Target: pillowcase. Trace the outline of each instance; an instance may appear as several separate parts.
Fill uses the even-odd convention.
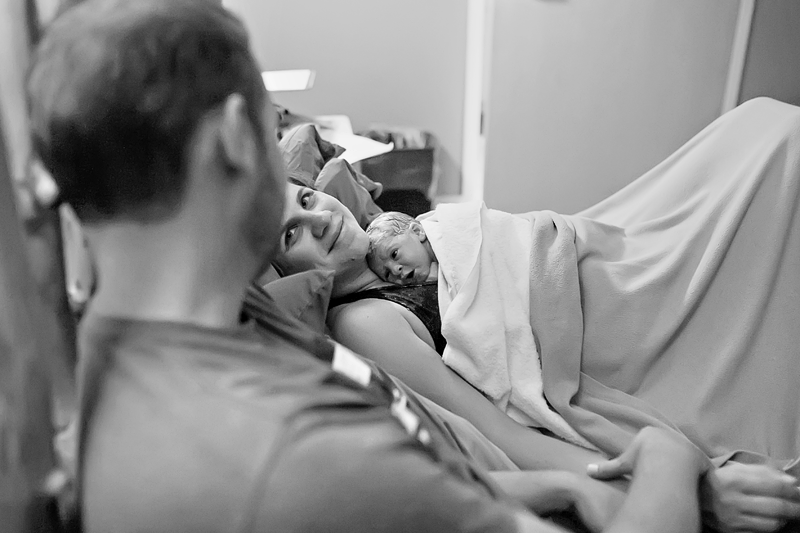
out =
[[[347,162],[339,158],[345,149],[321,138],[313,124],[301,124],[285,134],[278,145],[289,177],[299,182],[335,197],[347,207],[355,216],[363,229],[383,210],[374,201],[381,193],[384,187],[379,183],[375,182],[356,170]]]
[[[316,269],[276,279],[261,286],[283,312],[297,319],[317,333],[324,334],[327,311],[333,286],[333,271]]]
[[[382,185],[374,182],[358,172],[346,160],[334,158],[324,165],[315,182],[315,187],[319,190],[336,198],[353,213],[360,226],[365,229],[382,211],[372,199],[378,197],[382,190]]]
[[[290,130],[285,134],[278,144],[288,176],[309,186],[313,186],[323,166],[331,159],[339,156],[344,152],[344,148],[324,140],[320,137],[316,128],[313,124],[302,124]]]

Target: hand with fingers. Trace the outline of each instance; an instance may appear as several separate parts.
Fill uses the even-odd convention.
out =
[[[800,490],[795,477],[767,465],[753,465],[729,462],[725,466],[711,470],[705,476],[701,485],[701,505],[711,524],[722,533],[747,532],[773,532],[783,527],[789,520],[800,520]]]
[[[622,454],[615,458],[601,463],[589,465],[588,470],[589,475],[597,479],[608,480],[630,475],[641,469],[652,469],[662,466],[666,468],[672,468],[701,473],[710,468],[710,462],[696,447],[692,445],[682,436],[674,432],[653,427],[646,427],[638,433],[631,444]]]
[[[698,488],[700,476],[711,466],[706,456],[681,435],[668,430],[648,426],[639,432],[629,447],[619,456],[611,460],[589,465],[588,474],[597,479],[608,480],[623,476],[631,476],[632,480],[626,500],[610,526],[608,532],[686,533],[700,530],[700,520]]]
[[[598,479],[606,479],[633,474],[640,464],[661,464],[661,468],[669,468],[670,461],[675,467],[695,461],[695,467],[707,472],[701,478],[699,497],[706,523],[722,533],[749,532],[767,533],[777,531],[793,520],[800,520],[800,491],[797,479],[793,476],[767,465],[750,465],[731,462],[720,468],[710,468],[707,459],[696,449],[676,434],[647,427],[636,438],[631,446],[620,456],[604,463],[590,465],[589,474]]]

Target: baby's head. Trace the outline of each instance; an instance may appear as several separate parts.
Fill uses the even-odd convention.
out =
[[[425,282],[431,272],[431,263],[436,260],[423,228],[419,222],[410,216],[399,212],[385,212],[378,216],[369,226],[366,231],[370,241],[367,261],[369,266],[382,280],[402,285]]]

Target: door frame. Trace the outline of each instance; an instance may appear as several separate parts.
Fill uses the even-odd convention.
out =
[[[487,123],[488,117],[488,102],[491,72],[492,35],[494,19],[494,0],[467,0],[466,59],[465,74],[461,169],[461,194],[436,197],[438,202],[482,201],[484,196],[484,185]]]

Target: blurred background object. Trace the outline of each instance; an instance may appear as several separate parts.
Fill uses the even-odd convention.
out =
[[[59,8],[58,2],[35,2],[31,0],[0,0],[0,131],[0,303],[0,460],[0,523],[4,532],[56,531],[58,512],[52,490],[60,491],[68,485],[68,477],[59,467],[53,444],[54,432],[68,425],[74,415],[75,397],[74,369],[75,359],[74,320],[68,307],[64,282],[59,214],[55,208],[57,191],[51,177],[31,157],[24,89],[25,77],[31,50],[39,36],[40,16],[51,18]]]
[[[294,91],[301,91],[310,89],[314,85],[315,73],[313,70],[303,69],[292,69],[290,70],[268,71],[262,72],[262,78],[267,89],[271,92]]]
[[[313,91],[276,94],[276,101],[298,115],[313,116],[335,113],[349,116],[357,133],[375,123],[427,131],[438,139],[436,200],[484,200],[488,206],[513,212],[543,209],[572,214],[609,196],[651,168],[726,110],[725,101],[737,104],[760,95],[800,104],[800,3],[795,0],[705,0],[618,0],[548,2],[523,0],[409,0],[405,2],[376,2],[372,0],[224,0],[224,4],[244,18],[263,69],[309,68],[318,73]]]
[[[438,180],[437,163],[437,140],[431,133],[412,128],[402,128],[386,126],[373,126],[357,133],[383,143],[392,143],[394,147],[392,151],[360,161],[360,170],[370,178],[383,184],[384,190],[375,202],[385,211],[400,211],[415,217],[430,210],[437,191]]]

